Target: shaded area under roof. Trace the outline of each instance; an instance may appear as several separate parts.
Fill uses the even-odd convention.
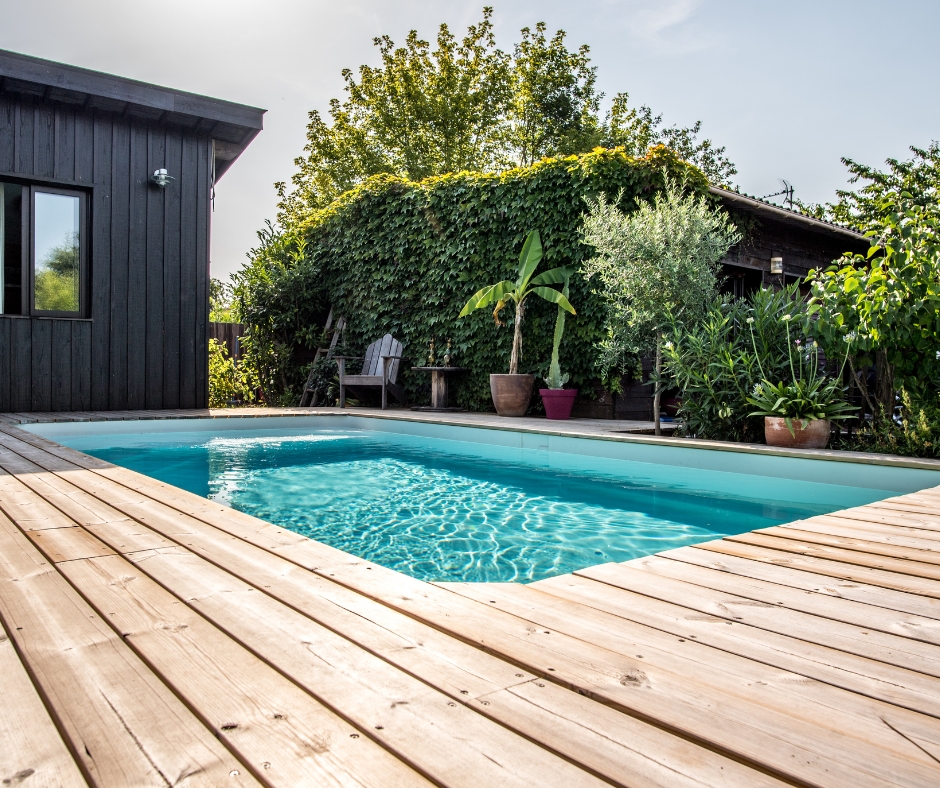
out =
[[[215,142],[215,166],[216,180],[220,177],[262,129],[265,110],[231,102],[151,84],[4,50],[0,50],[0,93],[31,95],[45,100],[80,106],[84,108],[110,112],[151,122],[171,124],[206,132]]]

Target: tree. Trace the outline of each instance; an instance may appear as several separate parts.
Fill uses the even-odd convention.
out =
[[[807,213],[816,217],[855,228],[862,232],[874,231],[879,234],[882,230],[883,204],[893,194],[907,193],[914,204],[923,205],[936,200],[940,187],[940,144],[934,140],[926,149],[911,146],[912,157],[905,161],[893,158],[886,159],[887,170],[882,170],[845,158],[840,159],[850,172],[849,183],[867,182],[856,190],[836,190],[837,202],[826,204],[801,204],[801,208]]]
[[[654,424],[659,435],[663,334],[668,325],[690,326],[703,319],[718,290],[718,262],[740,238],[725,216],[715,211],[704,196],[683,193],[679,185],[673,182],[656,195],[653,202],[639,202],[636,212],[625,214],[602,197],[592,205],[584,223],[583,240],[595,248],[597,254],[584,265],[584,273],[599,280],[598,292],[606,303],[608,337],[603,347],[602,365],[608,369],[625,366],[625,359],[648,353],[655,355],[654,394]]]
[[[79,288],[79,274],[80,262],[78,236],[74,233],[68,235],[62,243],[50,249],[36,270],[34,286],[36,307],[43,310],[58,311],[78,311],[80,301]]]
[[[294,190],[288,194],[285,183],[277,184],[282,225],[286,216],[295,216],[325,205],[370,175],[389,173],[415,180],[452,171],[496,169],[505,164],[503,157],[504,122],[511,91],[509,56],[496,48],[491,19],[493,9],[486,6],[481,23],[470,26],[464,39],[458,42],[445,23],[439,26],[435,50],[412,29],[403,47],[397,48],[388,36],[373,39],[382,59],[382,67],[360,66],[358,82],[350,68],[343,71],[347,99],[342,104],[335,98],[330,103],[331,126],[326,124],[317,111],[310,112],[305,155],[295,161],[299,169],[292,179]]]
[[[725,185],[738,170],[726,156],[724,147],[717,147],[710,139],[698,140],[702,124],[698,121],[690,127],[673,126],[661,129],[662,115],[654,116],[651,109],[644,105],[636,109],[629,106],[629,93],[618,93],[614,98],[606,122],[601,128],[600,144],[606,147],[623,147],[630,156],[643,156],[652,146],[663,145],[672,149],[683,159],[697,165],[712,183]]]
[[[210,322],[234,323],[233,310],[233,288],[231,283],[227,283],[215,278],[211,278],[209,285]]]
[[[934,198],[922,206],[908,193],[889,193],[877,204],[880,217],[878,230],[869,230],[874,242],[867,256],[846,256],[836,265],[825,271],[811,271],[812,295],[809,312],[816,317],[813,328],[830,356],[848,349],[852,373],[860,383],[860,390],[875,417],[894,417],[897,386],[917,391],[940,388],[940,208]],[[869,398],[867,384],[860,377],[863,368],[874,365],[876,374],[875,399]]]
[[[512,93],[508,108],[508,146],[511,158],[521,166],[527,166],[546,156],[584,152],[594,147],[599,129],[597,119],[601,95],[595,92],[596,68],[590,66],[589,47],[583,44],[576,52],[569,51],[564,42],[566,32],[560,29],[550,40],[546,37],[546,24],[540,21],[532,32],[528,27],[521,30],[522,39],[515,47],[512,63]]]
[[[544,157],[585,153],[597,147],[623,146],[632,156],[642,156],[657,143],[673,147],[679,155],[699,167],[715,183],[725,183],[737,171],[719,146],[699,138],[701,126],[661,128],[662,119],[645,106],[635,110],[627,106],[628,94],[618,94],[605,120],[600,117],[602,94],[595,91],[596,68],[590,65],[589,46],[568,50],[563,29],[549,37],[544,22],[523,29],[511,55],[496,48],[490,7],[484,7],[483,18],[458,41],[445,24],[439,27],[434,49],[413,30],[400,48],[387,36],[373,39],[381,59],[380,67],[361,66],[356,74],[344,69],[346,100],[332,99],[326,120],[316,111],[310,112],[304,154],[295,160],[297,170],[289,183],[275,183],[279,198],[278,224],[288,228],[371,176],[386,173],[414,180],[465,170],[481,172],[501,171],[530,164]]]

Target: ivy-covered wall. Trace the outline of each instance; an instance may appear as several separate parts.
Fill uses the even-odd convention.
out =
[[[453,341],[453,365],[468,367],[471,372],[458,378],[454,390],[458,404],[473,410],[491,410],[488,374],[507,371],[512,341],[511,306],[502,313],[507,325],[499,328],[486,309],[460,319],[456,317],[469,297],[479,288],[515,276],[519,252],[528,230],[539,229],[545,254],[539,270],[561,265],[578,266],[592,251],[579,240],[587,200],[604,193],[627,210],[662,187],[666,175],[683,180],[696,191],[708,188],[703,174],[661,146],[642,158],[633,158],[616,149],[548,160],[500,174],[460,173],[413,182],[390,176],[376,176],[341,197],[327,208],[310,216],[302,228],[292,228],[301,242],[290,280],[325,298],[316,304],[321,309],[324,301],[347,320],[346,348],[360,354],[370,342],[389,332],[405,344],[402,381],[412,397],[427,388],[428,377],[409,368],[426,362],[429,341],[435,337],[438,359],[448,338]],[[578,275],[572,280],[570,300],[579,314],[568,318],[560,357],[562,370],[571,374],[570,386],[585,388],[596,377],[594,345],[603,331],[603,308],[590,283]],[[545,373],[549,362],[556,307],[534,297],[527,302],[520,372]],[[310,325],[298,325],[296,335],[309,345]]]

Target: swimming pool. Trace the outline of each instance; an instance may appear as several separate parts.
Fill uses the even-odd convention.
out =
[[[611,441],[348,416],[31,425],[29,429],[71,447],[204,496],[377,563],[431,581],[532,581],[599,563],[626,560],[677,547],[820,514],[939,484],[940,474],[935,471],[706,450],[660,444]]]

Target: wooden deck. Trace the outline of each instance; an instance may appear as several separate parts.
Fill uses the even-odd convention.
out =
[[[0,423],[0,774],[2,786],[560,786],[861,786],[940,786],[940,488],[620,564],[605,564],[533,584],[426,584],[169,486],[39,438]]]

